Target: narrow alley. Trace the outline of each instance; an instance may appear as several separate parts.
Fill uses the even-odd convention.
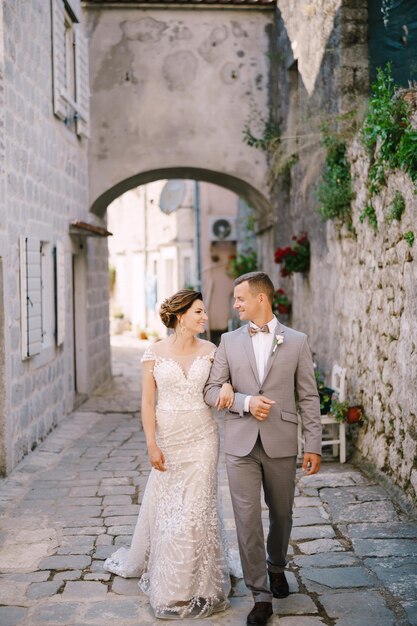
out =
[[[67,419],[0,484],[0,625],[5,626],[109,626],[116,623],[122,626],[148,626],[162,623],[153,617],[146,596],[139,592],[136,579],[125,580],[102,571],[103,560],[119,545],[129,545],[149,470],[144,437],[138,418],[140,357],[145,344],[125,336],[113,337],[113,381],[98,392]],[[309,478],[298,477],[289,568],[290,596],[283,600],[274,600],[273,626],[407,626],[417,624],[417,522],[409,519],[383,489],[352,466],[326,462],[320,474]],[[234,580],[231,608],[227,612],[202,620],[182,620],[181,624],[238,626],[244,623],[252,602],[242,580]],[[236,547],[234,525],[222,456],[219,473],[227,536],[232,547]]]

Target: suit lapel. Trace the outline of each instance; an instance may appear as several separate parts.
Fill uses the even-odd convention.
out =
[[[256,361],[251,338],[248,332],[248,325],[243,327],[241,335],[241,340],[244,348],[247,355],[248,359],[250,365],[256,380],[257,380],[258,384],[260,383],[259,379],[259,375],[257,369]]]
[[[278,321],[276,326],[273,332],[274,338],[272,344],[271,351],[265,368],[264,377],[262,383],[263,384],[267,377],[280,349],[281,345],[278,345],[274,352],[274,347],[276,335],[282,335],[285,342],[285,327],[281,325],[279,321]]]

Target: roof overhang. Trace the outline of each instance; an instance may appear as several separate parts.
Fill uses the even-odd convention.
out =
[[[69,234],[88,237],[105,237],[112,236],[112,233],[107,230],[108,229],[91,224],[81,221],[71,221],[69,229]]]
[[[115,9],[130,8],[179,9],[194,9],[198,8],[205,9],[243,9],[272,10],[276,8],[276,0],[83,0],[82,4],[86,8]]]

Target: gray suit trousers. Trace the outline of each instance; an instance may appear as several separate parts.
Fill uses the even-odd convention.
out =
[[[292,523],[292,512],[295,486],[296,456],[273,458],[267,457],[259,436],[252,451],[243,457],[226,454],[226,465],[236,525],[240,555],[245,583],[252,592],[255,602],[269,602],[273,599],[268,584],[267,570],[278,573],[284,571]],[[265,556],[265,548],[261,504],[261,487],[263,487],[265,501],[269,510],[269,528],[267,540],[267,560]]]

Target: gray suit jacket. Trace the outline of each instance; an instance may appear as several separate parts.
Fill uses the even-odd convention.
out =
[[[225,421],[225,452],[237,456],[245,456],[252,450],[259,433],[266,454],[273,458],[297,455],[297,409],[303,422],[306,452],[321,454],[321,439],[322,429],[320,415],[320,404],[315,379],[312,359],[306,335],[284,326],[278,321],[274,334],[281,334],[285,339],[268,358],[263,382],[258,379],[257,367],[251,339],[246,325],[234,331],[223,334],[204,392],[205,402],[214,407],[221,385],[230,380],[235,392],[234,404],[226,414]],[[264,395],[275,401],[266,420],[261,422],[243,410],[244,400],[246,395]]]

